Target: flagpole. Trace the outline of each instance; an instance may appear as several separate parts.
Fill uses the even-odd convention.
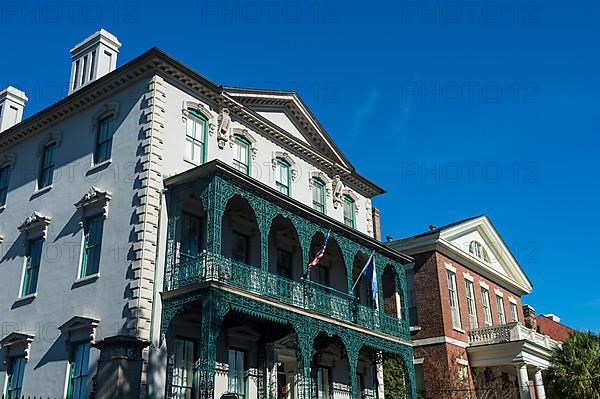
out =
[[[366,268],[367,268],[371,261],[375,253],[375,250],[373,250],[367,261],[365,265],[361,271],[351,290],[353,292],[355,288],[363,274]]]

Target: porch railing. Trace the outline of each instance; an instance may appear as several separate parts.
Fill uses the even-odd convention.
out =
[[[220,282],[306,310],[371,329],[378,330],[388,334],[407,338],[408,330],[405,321],[359,304],[356,297],[340,291],[308,280],[296,281],[282,277],[253,266],[233,260],[222,255],[204,251],[202,255],[194,259],[186,259],[176,264],[166,277],[165,289],[169,291],[200,282]]]
[[[539,333],[516,322],[495,326],[473,329],[469,331],[469,342],[472,346],[492,344],[516,341],[527,340],[538,344],[546,348],[550,348],[558,344],[557,342],[545,335]]]

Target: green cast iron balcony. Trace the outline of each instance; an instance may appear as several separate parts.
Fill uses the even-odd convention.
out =
[[[305,310],[395,336],[405,337],[407,329],[404,321],[396,317],[390,316],[368,307],[359,304],[357,297],[339,291],[308,280],[296,281],[278,276],[241,262],[235,261],[222,255],[204,251],[198,258],[186,260],[177,263],[174,268],[167,273],[166,279],[165,290],[170,291],[198,283],[219,282]]]

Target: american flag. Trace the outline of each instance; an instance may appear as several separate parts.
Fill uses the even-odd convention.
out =
[[[319,250],[316,254],[314,259],[309,263],[307,271],[307,274],[310,273],[311,269],[315,267],[323,257],[324,256],[327,245],[330,235],[331,230],[329,230],[325,236],[322,245]]]

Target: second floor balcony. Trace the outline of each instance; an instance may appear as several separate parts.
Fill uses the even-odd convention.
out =
[[[227,166],[215,161],[167,180],[168,235],[164,290],[167,296],[172,297],[207,284],[214,284],[292,307],[297,311],[348,323],[379,332],[403,338],[409,338],[406,298],[406,279],[403,264],[411,260],[363,234],[317,212],[233,170]],[[373,295],[370,278],[359,276],[371,253],[375,261],[378,291]],[[318,266],[308,271],[307,266],[315,256],[328,232],[330,236],[325,253]]]
[[[475,346],[506,343],[526,340],[541,346],[545,348],[550,349],[558,344],[558,343],[549,337],[524,326],[517,322],[514,322],[506,324],[469,330],[469,345]]]

